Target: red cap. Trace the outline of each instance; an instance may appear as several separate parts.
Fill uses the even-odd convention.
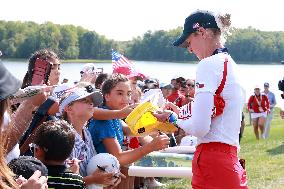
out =
[[[128,77],[128,78],[137,77],[135,76],[140,77],[143,79],[145,78],[145,75],[139,72],[138,72],[132,68],[130,67],[119,67],[115,69],[114,68],[113,73],[117,73],[122,74]]]

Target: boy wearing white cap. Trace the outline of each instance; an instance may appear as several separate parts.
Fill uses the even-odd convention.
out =
[[[97,154],[93,145],[92,137],[90,133],[86,127],[87,121],[93,116],[94,110],[94,106],[98,106],[102,101],[102,96],[99,91],[89,92],[84,88],[77,88],[70,93],[66,94],[62,98],[59,105],[59,111],[62,115],[64,120],[70,123],[76,131],[75,136],[75,144],[72,152],[69,158],[76,158],[80,160],[79,164],[80,170],[79,169],[80,175],[84,177],[83,179],[86,185],[95,184],[103,184],[109,186],[113,186],[119,183],[121,179],[114,178],[112,173],[108,173],[101,171],[98,169],[91,175],[87,175],[86,169],[89,161],[93,156]]]

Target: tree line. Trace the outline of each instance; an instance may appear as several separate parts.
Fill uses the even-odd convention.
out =
[[[134,38],[129,41],[116,41],[108,39],[104,36],[99,34],[94,31],[90,31],[79,26],[69,25],[60,25],[47,22],[43,24],[39,24],[32,22],[8,21],[0,21],[0,49],[6,58],[27,58],[35,51],[39,49],[46,48],[52,49],[56,52],[64,59],[111,59],[111,48],[116,49],[130,59],[138,60],[161,61],[192,61],[197,59],[193,54],[188,54],[186,49],[172,47],[172,42],[183,32],[181,27],[167,31],[162,30],[153,32],[148,30],[143,36]],[[232,28],[231,34],[227,39],[226,44],[233,58],[237,61],[260,62],[279,62],[284,59],[284,32],[266,32],[249,27],[245,29]]]

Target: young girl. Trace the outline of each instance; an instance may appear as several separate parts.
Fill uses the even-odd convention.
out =
[[[80,174],[84,177],[83,179],[86,185],[94,184],[102,184],[112,186],[120,182],[120,178],[118,180],[113,177],[113,173],[106,173],[98,169],[91,175],[87,175],[86,171],[87,165],[89,161],[93,156],[97,154],[94,148],[93,143],[91,136],[89,132],[85,126],[87,122],[93,115],[94,110],[93,103],[93,97],[95,94],[94,92],[88,93],[85,88],[78,88],[70,93],[65,95],[60,102],[59,109],[60,113],[62,114],[64,119],[72,125],[76,132],[75,135],[75,144],[72,152],[69,158],[75,158],[79,160]]]
[[[124,135],[130,135],[131,133],[125,122],[119,119],[113,119],[111,120],[95,120],[95,124],[92,125],[88,128],[92,136],[94,145],[98,153],[102,153],[107,152],[112,154],[117,157],[122,167],[122,173],[127,174],[127,170],[126,166],[138,160],[147,154],[153,151],[160,150],[166,148],[169,144],[169,138],[165,135],[158,136],[154,138],[151,142],[141,147],[132,150],[126,151],[122,151]],[[131,93],[131,87],[129,81],[125,76],[119,74],[115,74],[105,81],[102,87],[102,91],[104,99],[103,108],[107,109],[116,110],[122,109],[129,105],[130,101]],[[118,187],[119,188],[133,188],[133,178],[129,178],[122,181]]]

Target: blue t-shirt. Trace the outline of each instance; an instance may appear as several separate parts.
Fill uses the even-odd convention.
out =
[[[91,119],[89,122],[89,128],[88,128],[91,134],[94,146],[97,153],[107,153],[107,151],[105,147],[102,142],[104,138],[116,138],[122,148],[124,136],[123,134],[121,121],[120,119],[106,120],[99,120]]]

